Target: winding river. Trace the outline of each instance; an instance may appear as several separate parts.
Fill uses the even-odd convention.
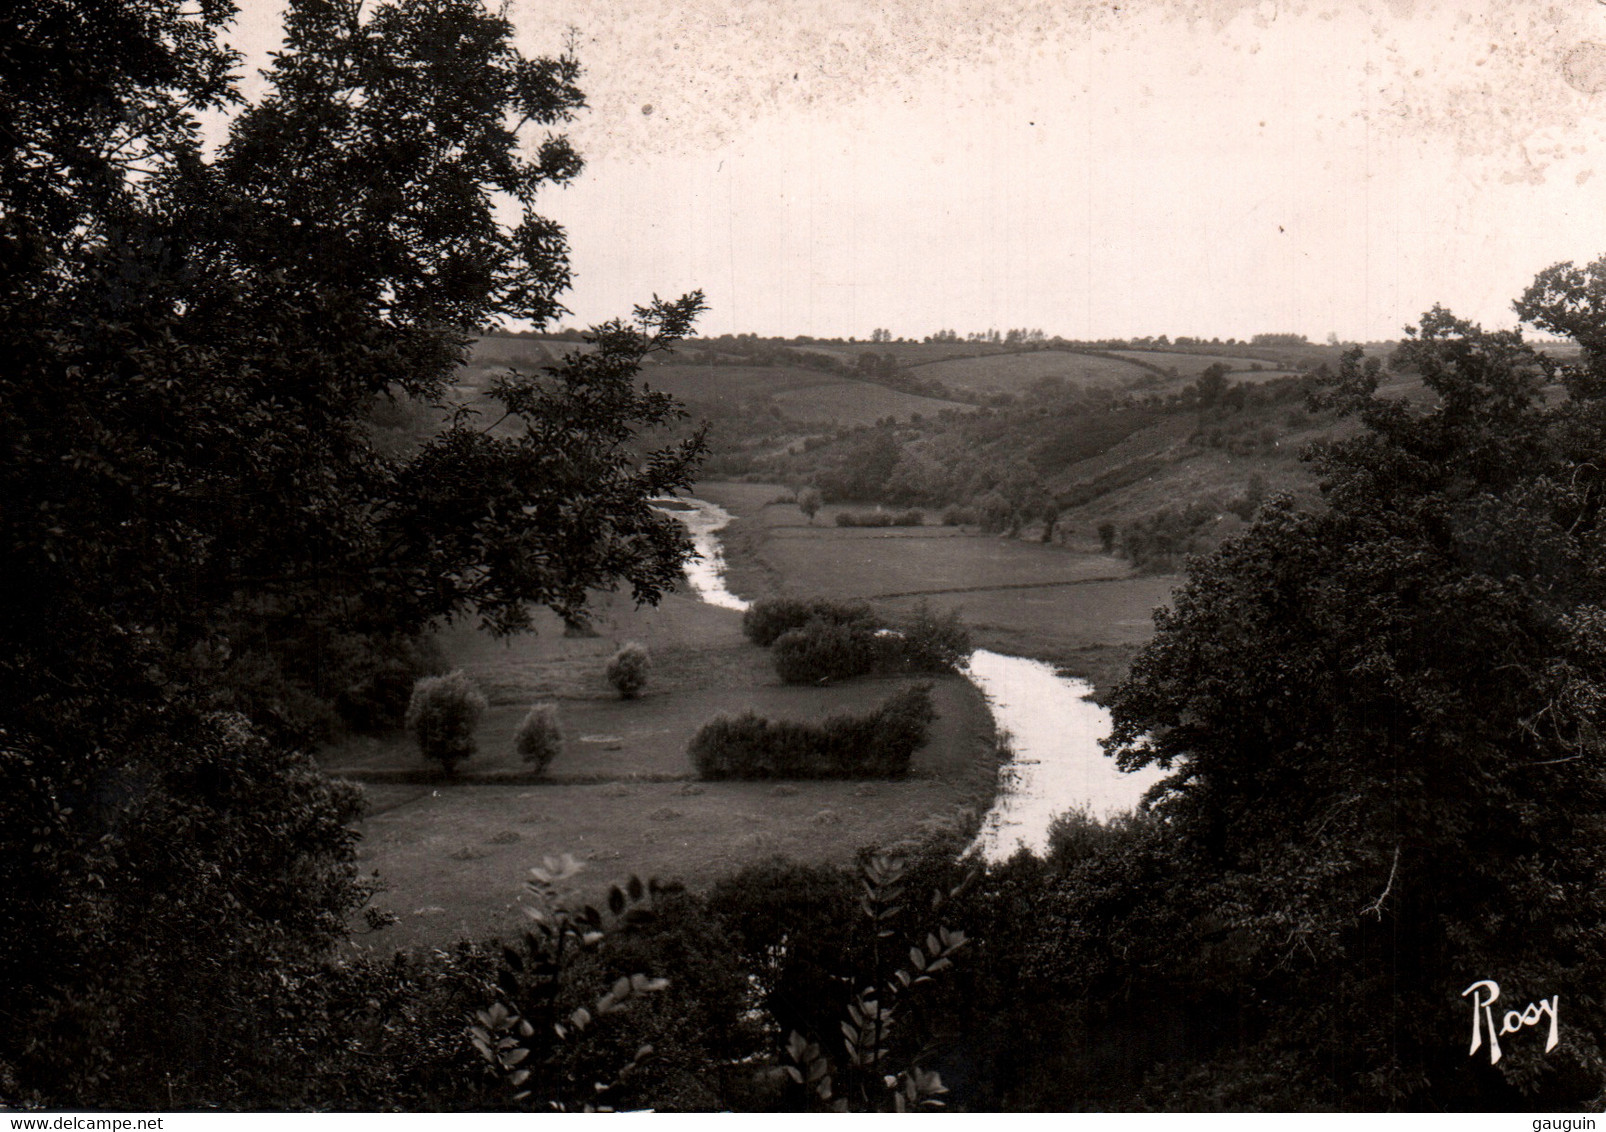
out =
[[[1152,768],[1133,774],[1120,773],[1098,743],[1112,728],[1107,710],[1086,698],[1092,688],[1083,681],[1060,677],[1050,665],[1035,660],[976,649],[963,671],[985,696],[999,732],[1008,734],[1014,758],[1001,767],[997,796],[971,849],[991,862],[1005,860],[1022,846],[1040,854],[1047,846],[1049,826],[1056,815],[1079,808],[1100,819],[1132,808],[1165,772]],[[662,509],[685,523],[701,558],[686,566],[689,582],[705,602],[741,612],[750,604],[725,588],[723,553],[716,533],[734,518],[717,505],[694,499],[680,499]]]

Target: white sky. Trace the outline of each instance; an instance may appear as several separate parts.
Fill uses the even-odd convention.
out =
[[[633,303],[703,287],[712,307],[700,331],[866,337],[877,326],[901,336],[1022,326],[1073,337],[1188,335],[1225,338],[1281,329],[1352,339],[1391,338],[1435,301],[1492,326],[1511,324],[1510,302],[1538,270],[1561,259],[1590,260],[1606,253],[1606,4],[1597,0],[1379,0],[1325,4],[1230,0],[1025,3],[1008,0],[510,0],[509,11],[528,53],[558,51],[566,27],[578,28],[589,108],[568,132],[588,164],[578,182],[546,197],[545,212],[569,227],[577,280],[566,301],[578,326],[628,312]],[[245,0],[239,46],[256,53],[273,44],[276,0]]]

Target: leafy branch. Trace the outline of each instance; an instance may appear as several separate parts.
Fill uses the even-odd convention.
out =
[[[468,1036],[479,1053],[514,1092],[515,1102],[554,1111],[610,1111],[609,1099],[653,1052],[651,1045],[642,1044],[628,1062],[611,1072],[605,1080],[584,1080],[561,1056],[592,1035],[602,1019],[626,1009],[634,999],[666,989],[668,980],[637,973],[615,979],[608,989],[585,1004],[569,1008],[559,1002],[576,956],[596,949],[610,931],[627,930],[653,921],[655,896],[669,890],[654,878],[645,884],[633,875],[624,887],[612,886],[608,896],[608,917],[591,904],[573,910],[560,901],[558,886],[584,868],[568,853],[559,858],[546,857],[541,867],[531,868],[527,886],[538,900],[523,910],[531,922],[518,947],[505,946],[498,984],[504,998],[476,1014]]]

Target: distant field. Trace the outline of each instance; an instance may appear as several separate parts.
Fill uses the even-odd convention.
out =
[[[475,368],[516,366],[537,367],[554,363],[570,352],[588,352],[595,348],[589,344],[495,335],[479,338],[472,347],[470,366]]]
[[[1147,373],[1141,367],[1105,358],[1062,351],[1044,350],[1030,352],[948,360],[920,366],[916,373],[921,377],[939,380],[950,386],[979,392],[994,389],[1018,395],[1035,382],[1046,377],[1060,377],[1073,384],[1089,386],[1118,386],[1131,379],[1142,377]]]
[[[790,349],[811,352],[855,363],[862,354],[868,352],[883,355],[890,353],[896,357],[900,366],[920,365],[951,358],[962,357],[991,352],[1002,352],[1004,347],[981,343],[961,342],[928,343],[912,342],[873,343],[862,342],[849,344],[831,344],[791,346]]]
[[[1247,371],[1257,365],[1265,369],[1280,369],[1275,363],[1260,359],[1224,355],[1138,350],[1113,350],[1113,354],[1169,369],[1174,368],[1181,377],[1193,378],[1213,364],[1224,364],[1235,370]]]
[[[904,420],[917,413],[933,417],[944,409],[971,410],[971,405],[909,394],[872,383],[800,367],[674,364],[645,366],[640,380],[695,407],[698,402],[735,406],[758,399],[777,406],[783,415],[795,421],[848,427],[872,423],[889,416]],[[476,342],[471,361],[457,380],[468,390],[480,390],[509,366],[532,371],[553,363],[580,344],[505,337],[487,337]]]
[[[970,412],[974,406],[905,393],[875,384],[799,368],[728,366],[661,366],[646,371],[643,376],[645,383],[694,405],[698,402],[737,404],[759,397],[778,407],[783,415],[795,421],[849,426],[871,424],[890,415],[903,420],[917,413],[932,417],[947,408]]]

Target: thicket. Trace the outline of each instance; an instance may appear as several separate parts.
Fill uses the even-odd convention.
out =
[[[841,602],[823,598],[802,599],[785,597],[759,599],[743,613],[742,630],[749,640],[762,647],[770,647],[786,631],[803,627],[813,619],[833,624],[874,627],[874,615],[868,604],[861,602]]]
[[[873,528],[911,526],[923,526],[925,522],[924,513],[918,510],[908,510],[899,512],[879,511],[858,512],[842,511],[835,515],[835,525],[842,527],[868,527]]]
[[[815,618],[799,628],[787,629],[771,645],[771,659],[777,675],[783,682],[791,684],[815,684],[848,679],[872,673],[885,665],[896,646],[888,637],[868,626],[835,622]]]
[[[1163,507],[1145,519],[1134,520],[1121,528],[1119,535],[1120,552],[1144,572],[1164,573],[1176,570],[1186,556],[1207,549],[1206,531],[1216,521],[1216,509],[1206,503],[1192,502],[1181,508]]]
[[[938,614],[924,600],[908,615],[882,624],[873,619],[834,619],[813,615],[800,626],[787,629],[771,641],[771,658],[777,674],[787,684],[823,683],[873,674],[922,673],[940,675],[961,669],[970,654],[969,635],[956,610]],[[783,612],[794,613],[809,608],[809,603],[800,603]],[[765,628],[780,621],[779,615],[766,616]],[[832,609],[827,602],[827,614],[844,612],[840,607]]]
[[[928,683],[902,689],[866,715],[834,715],[819,723],[767,719],[749,711],[737,717],[719,717],[700,728],[687,751],[701,779],[830,778],[894,778],[906,775],[912,755],[927,741],[930,724],[936,719]]]

